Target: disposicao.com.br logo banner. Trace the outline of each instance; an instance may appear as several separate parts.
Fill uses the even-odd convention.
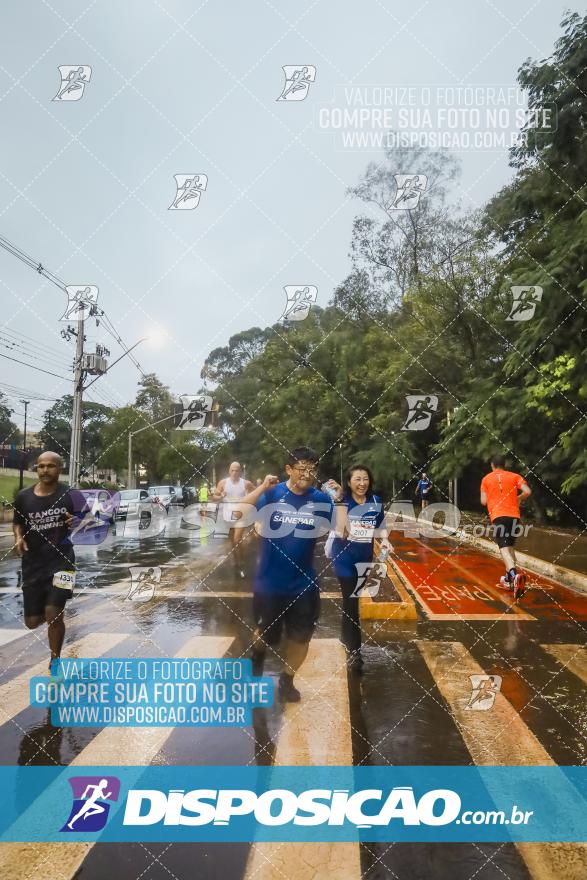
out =
[[[244,767],[152,766],[148,767],[0,767],[3,807],[0,819],[0,842],[17,841],[169,842],[182,841],[223,842],[232,841],[351,841],[474,842],[539,841],[579,842],[587,840],[587,767]]]

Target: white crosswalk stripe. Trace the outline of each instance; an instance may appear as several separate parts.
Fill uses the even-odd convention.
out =
[[[5,880],[21,880],[25,877],[32,878],[41,877],[45,880],[72,880],[94,844],[86,843],[13,843],[0,844],[0,876]],[[167,739],[173,733],[173,728],[161,727],[146,728],[124,727],[106,727],[76,757],[69,766],[118,765],[142,767],[150,764]],[[223,656],[232,642],[232,637],[196,636],[188,640],[176,653],[176,657],[214,658]],[[84,652],[84,656],[100,656],[96,654]],[[28,702],[28,686],[25,694]]]
[[[542,644],[541,648],[552,655],[555,659],[586,684],[587,684],[587,647],[584,645],[568,644]]]
[[[47,675],[49,653],[47,649],[47,655],[44,659],[8,681],[0,685],[0,723],[4,723],[29,706],[29,685],[31,677]],[[74,657],[89,657],[100,656],[113,648],[129,635],[124,633],[105,633],[95,632],[87,635],[69,644],[63,656]]]
[[[0,629],[0,647],[8,644],[20,638],[27,636],[32,637],[32,631],[24,627],[17,629]]]
[[[350,711],[347,683],[345,650],[337,639],[315,639],[310,645],[308,656],[295,681],[303,692],[301,704],[287,704],[277,742],[275,757],[275,765],[352,765],[352,753]],[[272,880],[294,876],[298,880],[311,880],[320,877],[336,880],[361,880],[359,844],[355,843],[282,843],[263,842],[252,845],[244,880]]]
[[[464,710],[470,695],[468,676],[475,674],[486,674],[462,643],[456,642],[419,641],[417,645],[427,664],[438,688],[448,705],[473,760],[476,765],[523,766],[553,766],[554,762],[511,704],[502,693],[497,693],[491,711],[477,712]],[[565,880],[584,880],[587,875],[587,845],[582,843],[554,843],[515,843],[534,880],[549,880],[564,876]]]

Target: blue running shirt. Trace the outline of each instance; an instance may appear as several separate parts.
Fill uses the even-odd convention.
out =
[[[344,538],[335,538],[332,547],[332,563],[337,577],[353,578],[357,573],[356,562],[369,562],[373,560],[373,551],[374,531],[382,525],[385,516],[380,496],[369,495],[364,504],[360,505],[351,497],[344,500],[348,510],[348,527],[349,535]]]
[[[267,490],[258,500],[256,506],[258,511],[257,522],[261,521],[262,535],[260,539],[260,552],[254,587],[256,592],[296,594],[318,587],[317,575],[313,565],[313,554],[317,538],[327,533],[333,520],[334,506],[331,497],[313,487],[302,495],[294,494],[283,481]]]

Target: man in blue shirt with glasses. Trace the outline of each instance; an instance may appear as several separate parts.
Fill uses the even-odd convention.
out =
[[[267,646],[275,649],[281,639],[283,628],[286,637],[283,649],[276,653],[284,664],[279,679],[279,696],[282,701],[295,702],[300,701],[300,693],[294,685],[294,676],[304,660],[319,617],[320,599],[317,574],[312,563],[316,540],[330,529],[334,510],[332,497],[314,487],[317,472],[318,454],[309,447],[303,446],[295,449],[289,454],[285,469],[288,479],[282,483],[273,475],[266,476],[264,482],[243,498],[241,502],[256,505],[256,529],[260,537],[260,552],[254,583],[253,611],[256,625],[252,655],[255,674],[261,674]]]

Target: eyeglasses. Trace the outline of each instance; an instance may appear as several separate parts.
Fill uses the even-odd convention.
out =
[[[292,468],[302,473],[306,473],[312,475],[316,475],[318,471],[318,468],[313,466],[309,466],[297,464]]]

